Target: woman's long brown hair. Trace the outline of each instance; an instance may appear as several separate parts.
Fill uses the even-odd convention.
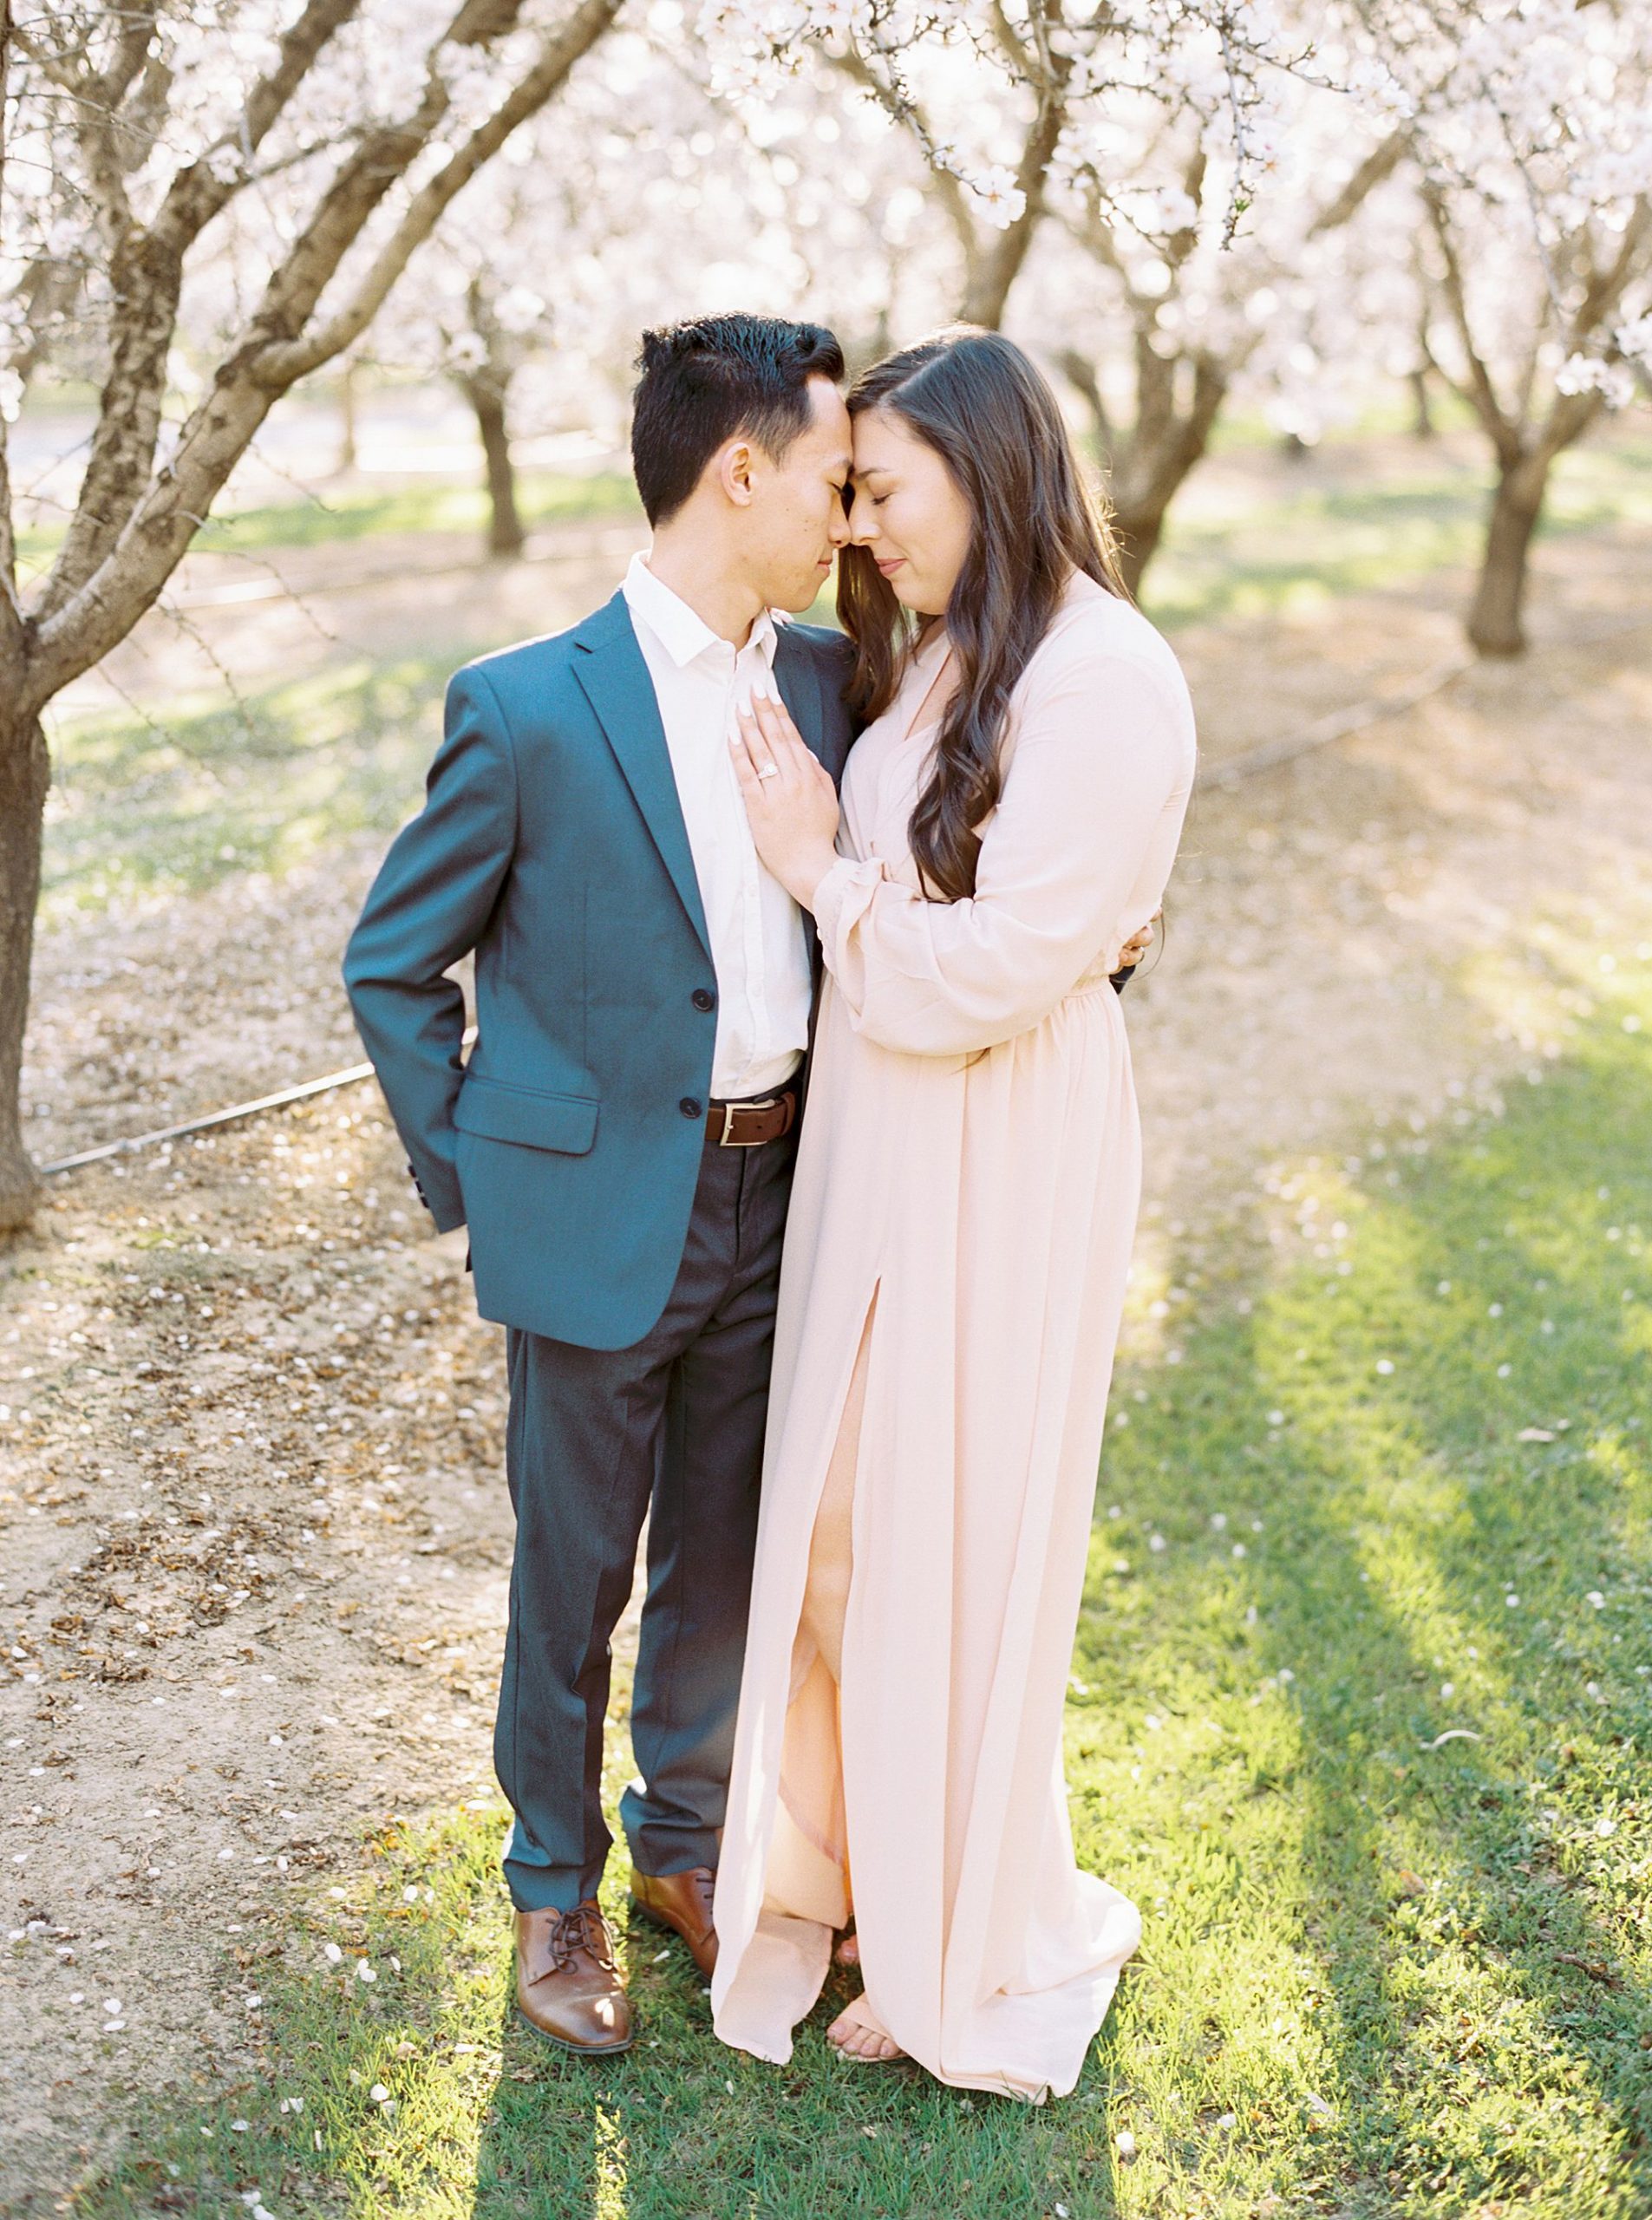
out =
[[[938,731],[932,770],[909,823],[910,845],[927,891],[949,902],[974,893],[980,824],[999,800],[1002,783],[1002,745],[1010,695],[1052,621],[1073,572],[1081,571],[1111,592],[1126,597],[1109,526],[1085,482],[1052,390],[1028,356],[999,334],[962,327],[900,351],[866,370],[847,395],[851,416],[885,408],[939,454],[973,515],[970,547],[944,617],[961,676]],[[890,705],[917,634],[917,620],[899,602],[867,549],[847,547],[840,554],[837,610],[857,653],[848,699],[867,718]]]

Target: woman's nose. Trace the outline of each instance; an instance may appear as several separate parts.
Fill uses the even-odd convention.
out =
[[[870,545],[878,535],[869,505],[863,501],[858,501],[850,508],[847,519],[849,541],[855,546]]]

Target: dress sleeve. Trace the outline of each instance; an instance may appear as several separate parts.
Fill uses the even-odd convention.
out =
[[[1065,648],[1048,677],[1030,669],[1002,794],[982,838],[975,895],[949,904],[925,898],[889,874],[880,859],[840,859],[820,880],[812,902],[824,956],[856,1030],[883,1047],[911,1054],[947,1055],[989,1048],[1037,1025],[1115,942],[1170,801],[1187,784],[1190,749],[1185,707],[1163,674],[1126,655]]]

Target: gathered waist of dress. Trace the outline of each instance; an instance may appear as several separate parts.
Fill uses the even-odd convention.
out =
[[[1074,983],[1063,999],[1068,1000],[1095,994],[1103,989],[1117,993],[1112,986],[1112,973],[1118,968],[1116,957],[1109,961],[1105,953]]]

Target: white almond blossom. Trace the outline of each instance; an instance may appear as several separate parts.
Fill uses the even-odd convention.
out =
[[[1027,194],[1017,186],[1013,173],[1003,166],[993,166],[977,173],[962,173],[962,180],[977,202],[986,220],[998,230],[1007,230],[1022,218],[1027,207]]]

